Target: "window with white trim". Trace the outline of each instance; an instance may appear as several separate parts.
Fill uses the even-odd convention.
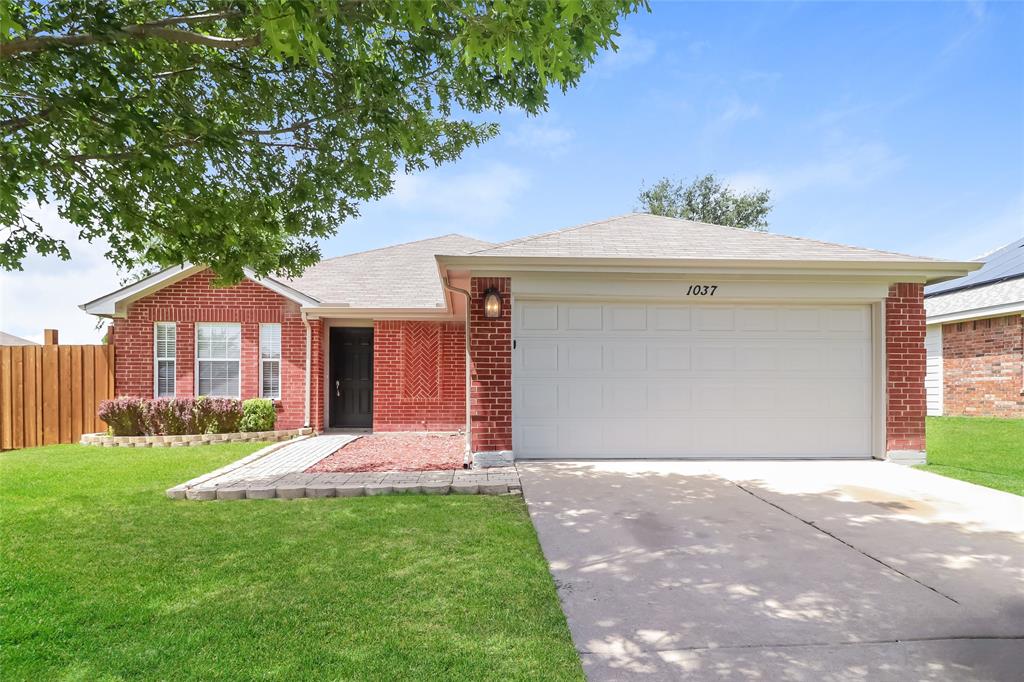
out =
[[[196,325],[196,383],[198,396],[227,397],[240,397],[241,326],[236,323],[201,323]]]
[[[176,324],[172,322],[157,322],[154,328],[154,396],[158,398],[175,397],[176,353]]]
[[[260,372],[261,398],[280,399],[281,395],[280,376],[281,354],[281,325],[277,323],[260,324]]]

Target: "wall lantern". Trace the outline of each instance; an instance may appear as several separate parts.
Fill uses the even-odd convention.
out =
[[[497,288],[491,288],[487,289],[484,293],[484,314],[486,318],[500,318],[502,313],[502,298]]]

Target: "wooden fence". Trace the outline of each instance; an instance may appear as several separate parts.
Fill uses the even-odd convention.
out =
[[[106,430],[106,424],[96,415],[99,402],[114,396],[114,349],[112,345],[46,345],[42,346],[0,346],[0,449],[5,450],[54,444],[78,442],[82,434]]]

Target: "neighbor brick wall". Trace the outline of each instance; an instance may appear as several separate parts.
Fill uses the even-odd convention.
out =
[[[926,396],[924,381],[926,370],[926,357],[924,343],[926,329],[922,284],[900,283],[890,287],[885,307],[887,392],[887,414],[886,451],[904,450],[925,451],[925,430]]]
[[[1024,328],[1024,316],[1016,315],[946,324],[942,326],[943,346],[944,409],[945,415],[978,416],[991,416],[1009,418],[1020,418],[1024,417]]]
[[[465,397],[465,324],[453,322],[401,321],[375,321],[374,326],[374,366],[373,431],[452,431],[464,429],[466,422]]]
[[[512,351],[510,278],[471,278],[470,334],[471,378],[471,445],[474,452],[512,450],[512,417],[511,362]],[[489,287],[497,287],[503,298],[503,309],[501,318],[492,319],[486,318],[483,311],[483,294]]]
[[[115,391],[118,396],[153,397],[154,351],[154,322],[176,322],[176,396],[194,396],[194,353],[195,323],[200,322],[234,322],[242,324],[241,392],[243,399],[259,396],[258,340],[260,323],[278,323],[282,324],[281,400],[277,423],[277,428],[293,428],[304,426],[305,330],[297,304],[250,280],[228,287],[212,287],[214,276],[211,270],[204,270],[158,291],[130,305],[127,317],[115,319],[112,329],[112,340],[116,353]],[[319,321],[312,321],[314,346],[313,358],[319,357]],[[320,372],[314,367],[313,380],[314,396],[320,395]],[[322,414],[322,407],[313,411],[314,416]]]

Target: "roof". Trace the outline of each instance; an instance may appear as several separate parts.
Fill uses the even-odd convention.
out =
[[[288,285],[316,299],[325,306],[342,306],[354,308],[425,308],[445,308],[445,296],[434,256],[440,254],[462,255],[488,247],[493,244],[457,234],[443,236],[327,259],[307,269],[300,277],[286,281]]]
[[[640,213],[625,215],[510,241],[473,252],[473,257],[526,257],[636,259],[835,261],[921,262],[943,262],[938,260],[763,232]]]
[[[983,257],[976,260],[985,264],[981,268],[963,277],[926,287],[925,296],[930,297],[966,289],[980,287],[1000,282],[1024,277],[1024,237],[1023,237]]]
[[[925,298],[926,321],[930,324],[997,316],[1019,312],[1024,312],[1024,276],[1013,279],[989,283],[985,285],[951,291]]]
[[[1,331],[0,332],[0,346],[36,346],[41,344]]]

